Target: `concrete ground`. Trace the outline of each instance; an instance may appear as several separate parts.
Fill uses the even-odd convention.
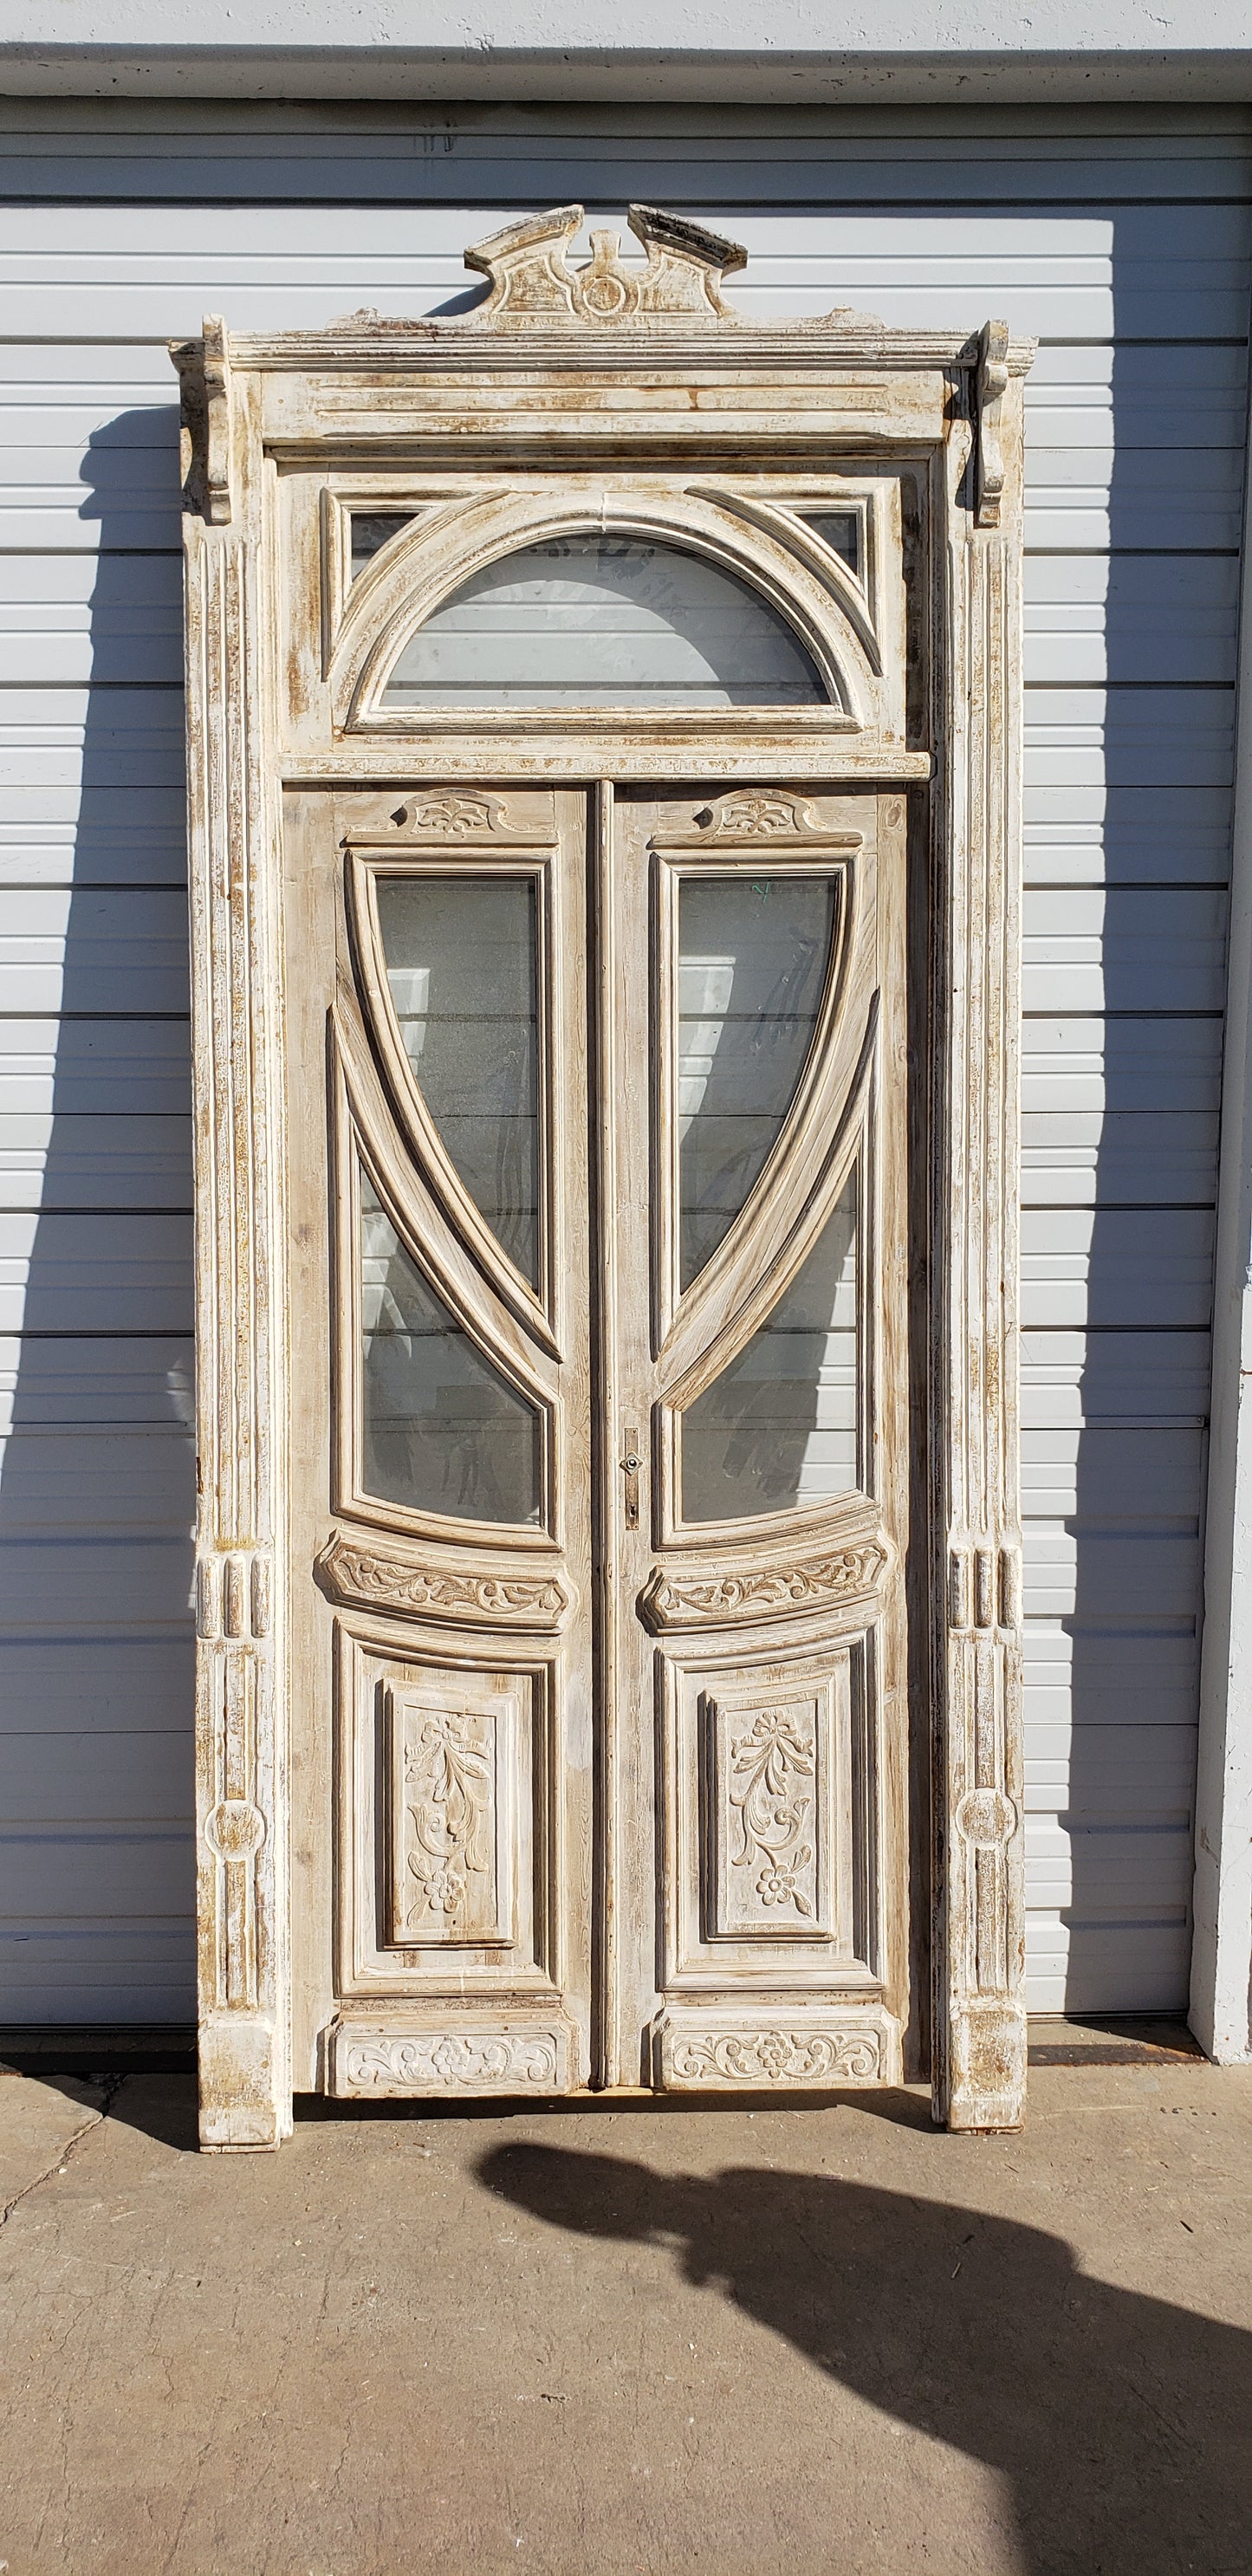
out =
[[[950,2138],[933,2132],[922,2093],[848,2096],[825,2108],[647,2107],[468,2117],[310,2112],[279,2157],[197,2157],[189,2078],[134,2075],[110,2085],[0,2077],[0,2569],[4,2576],[494,2576],[505,2568],[549,2576],[805,2576],[805,2571],[979,2571],[979,2576],[1232,2576],[1252,2568],[1252,2073],[1165,2060],[1035,2068],[1028,2129],[1017,2139]]]

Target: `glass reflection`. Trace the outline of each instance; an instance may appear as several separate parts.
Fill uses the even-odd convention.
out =
[[[684,1289],[707,1262],[745,1203],[780,1132],[811,1049],[828,973],[837,894],[831,878],[684,877],[679,892],[678,1078],[680,1283]]]
[[[364,1490],[372,1496],[416,1510],[479,1521],[512,1524],[537,1523],[541,1516],[541,1419],[538,1409],[508,1383],[472,1340],[410,1258],[366,1177],[361,1175],[362,1435]]]
[[[537,1043],[537,893],[534,878],[503,879],[382,876],[377,883],[378,916],[390,993],[409,1063],[448,1153],[472,1199],[523,1276],[539,1284],[539,1117]]]
[[[859,1355],[856,1178],[853,1174],[795,1280],[747,1346],[681,1416],[681,1512],[686,1522],[725,1520],[810,1506],[857,1489]]]
[[[351,555],[351,578],[355,580],[382,547],[410,523],[409,514],[377,513],[353,511],[350,517]]]
[[[670,704],[698,707],[829,703],[818,672],[788,623],[754,589],[705,558],[672,546],[619,537],[585,535],[550,539],[485,565],[433,613],[401,653],[383,695],[387,706]]]

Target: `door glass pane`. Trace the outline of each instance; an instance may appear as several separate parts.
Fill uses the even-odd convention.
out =
[[[536,888],[533,878],[494,879],[381,876],[377,883],[378,915],[391,996],[411,1068],[452,1162],[473,1200],[524,1277],[536,1286],[539,1266]]]
[[[367,1178],[361,1177],[362,1390],[363,1487],[373,1496],[413,1509],[479,1521],[534,1524],[541,1516],[541,1420],[537,1407],[510,1385],[472,1340],[403,1249]]]
[[[856,1182],[853,1174],[799,1275],[743,1351],[681,1417],[682,1518],[690,1522],[728,1519],[813,1505],[857,1488],[858,1424],[858,1320]]]
[[[829,703],[818,672],[789,625],[757,592],[700,555],[632,538],[566,536],[519,550],[484,567],[434,612],[401,653],[383,696],[387,706],[670,704],[697,707]]]
[[[831,878],[684,877],[679,892],[678,1072],[680,1281],[684,1289],[704,1266],[745,1202],[781,1129],[811,1048],[827,977],[834,921],[835,887]]]

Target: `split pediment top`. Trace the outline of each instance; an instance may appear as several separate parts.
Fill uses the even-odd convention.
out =
[[[913,420],[912,435],[927,439],[950,418],[964,416],[976,424],[978,521],[997,523],[1001,408],[1011,380],[1029,371],[1036,345],[994,320],[971,332],[899,328],[841,305],[823,316],[759,321],[739,312],[722,287],[748,264],[744,247],[680,215],[638,204],[628,208],[627,222],[644,255],[624,258],[617,232],[596,228],[585,260],[574,253],[585,210],[570,204],[508,225],[464,253],[467,268],[488,282],[481,300],[464,312],[422,318],[385,316],[371,308],[340,317],[316,331],[232,334],[223,317],[207,317],[201,339],[170,344],[183,387],[184,422],[204,462],[188,488],[204,493],[203,515],[216,524],[230,519],[237,420],[231,380],[248,375],[325,389],[310,404],[267,395],[264,416],[280,445],[313,445],[403,433],[404,382],[427,389],[450,376],[481,387],[499,379],[498,402],[512,406],[518,397],[504,382],[524,370],[533,385],[545,369],[576,380],[625,385],[660,367],[659,384],[690,373],[748,388],[747,409],[760,415],[769,385],[803,387],[814,433],[845,382],[856,379],[867,428],[885,380],[925,387],[925,421]],[[563,414],[551,410],[547,426],[567,428],[578,403],[567,398]]]
[[[620,236],[609,229],[593,229],[589,258],[577,260],[572,249],[585,220],[582,206],[569,205],[519,219],[463,253],[466,267],[489,282],[483,298],[464,312],[427,317],[387,316],[370,307],[334,319],[319,331],[229,334],[229,358],[238,366],[268,369],[426,365],[443,354],[462,363],[489,337],[503,362],[512,343],[572,339],[598,362],[619,342],[623,361],[629,363],[645,333],[674,334],[673,357],[717,357],[708,335],[732,337],[736,362],[845,357],[887,369],[979,365],[985,333],[896,327],[844,305],[823,316],[755,322],[740,312],[722,291],[723,282],[748,266],[746,248],[680,215],[645,205],[630,205],[626,221],[646,256],[622,258]],[[1011,336],[1005,323],[985,326],[998,339],[1000,360],[1010,375],[1025,375],[1033,360],[1035,341]],[[216,318],[205,325],[205,340],[170,344],[179,371],[196,368],[224,327]]]

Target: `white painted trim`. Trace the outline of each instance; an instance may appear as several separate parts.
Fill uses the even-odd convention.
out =
[[[952,14],[940,0],[876,0],[872,29],[835,48],[806,0],[774,0],[766,21],[748,0],[689,0],[677,11],[664,0],[637,0],[625,18],[614,0],[474,0],[426,0],[416,44],[412,0],[374,0],[368,14],[350,0],[255,0],[245,13],[225,0],[200,0],[193,42],[170,42],[166,0],[0,0],[0,88],[16,95],[239,97],[488,98],[736,100],[788,104],[997,100],[1219,102],[1252,97],[1252,49],[1242,0],[1099,0],[1094,9],[1072,0],[1048,0],[1044,8],[967,0],[954,43]]]
[[[1249,437],[1242,582],[1227,991],[1215,1276],[1211,1419],[1196,1815],[1196,1857],[1190,2019],[1196,2038],[1218,2064],[1252,2060],[1252,564],[1246,539],[1252,523],[1252,441]]]

